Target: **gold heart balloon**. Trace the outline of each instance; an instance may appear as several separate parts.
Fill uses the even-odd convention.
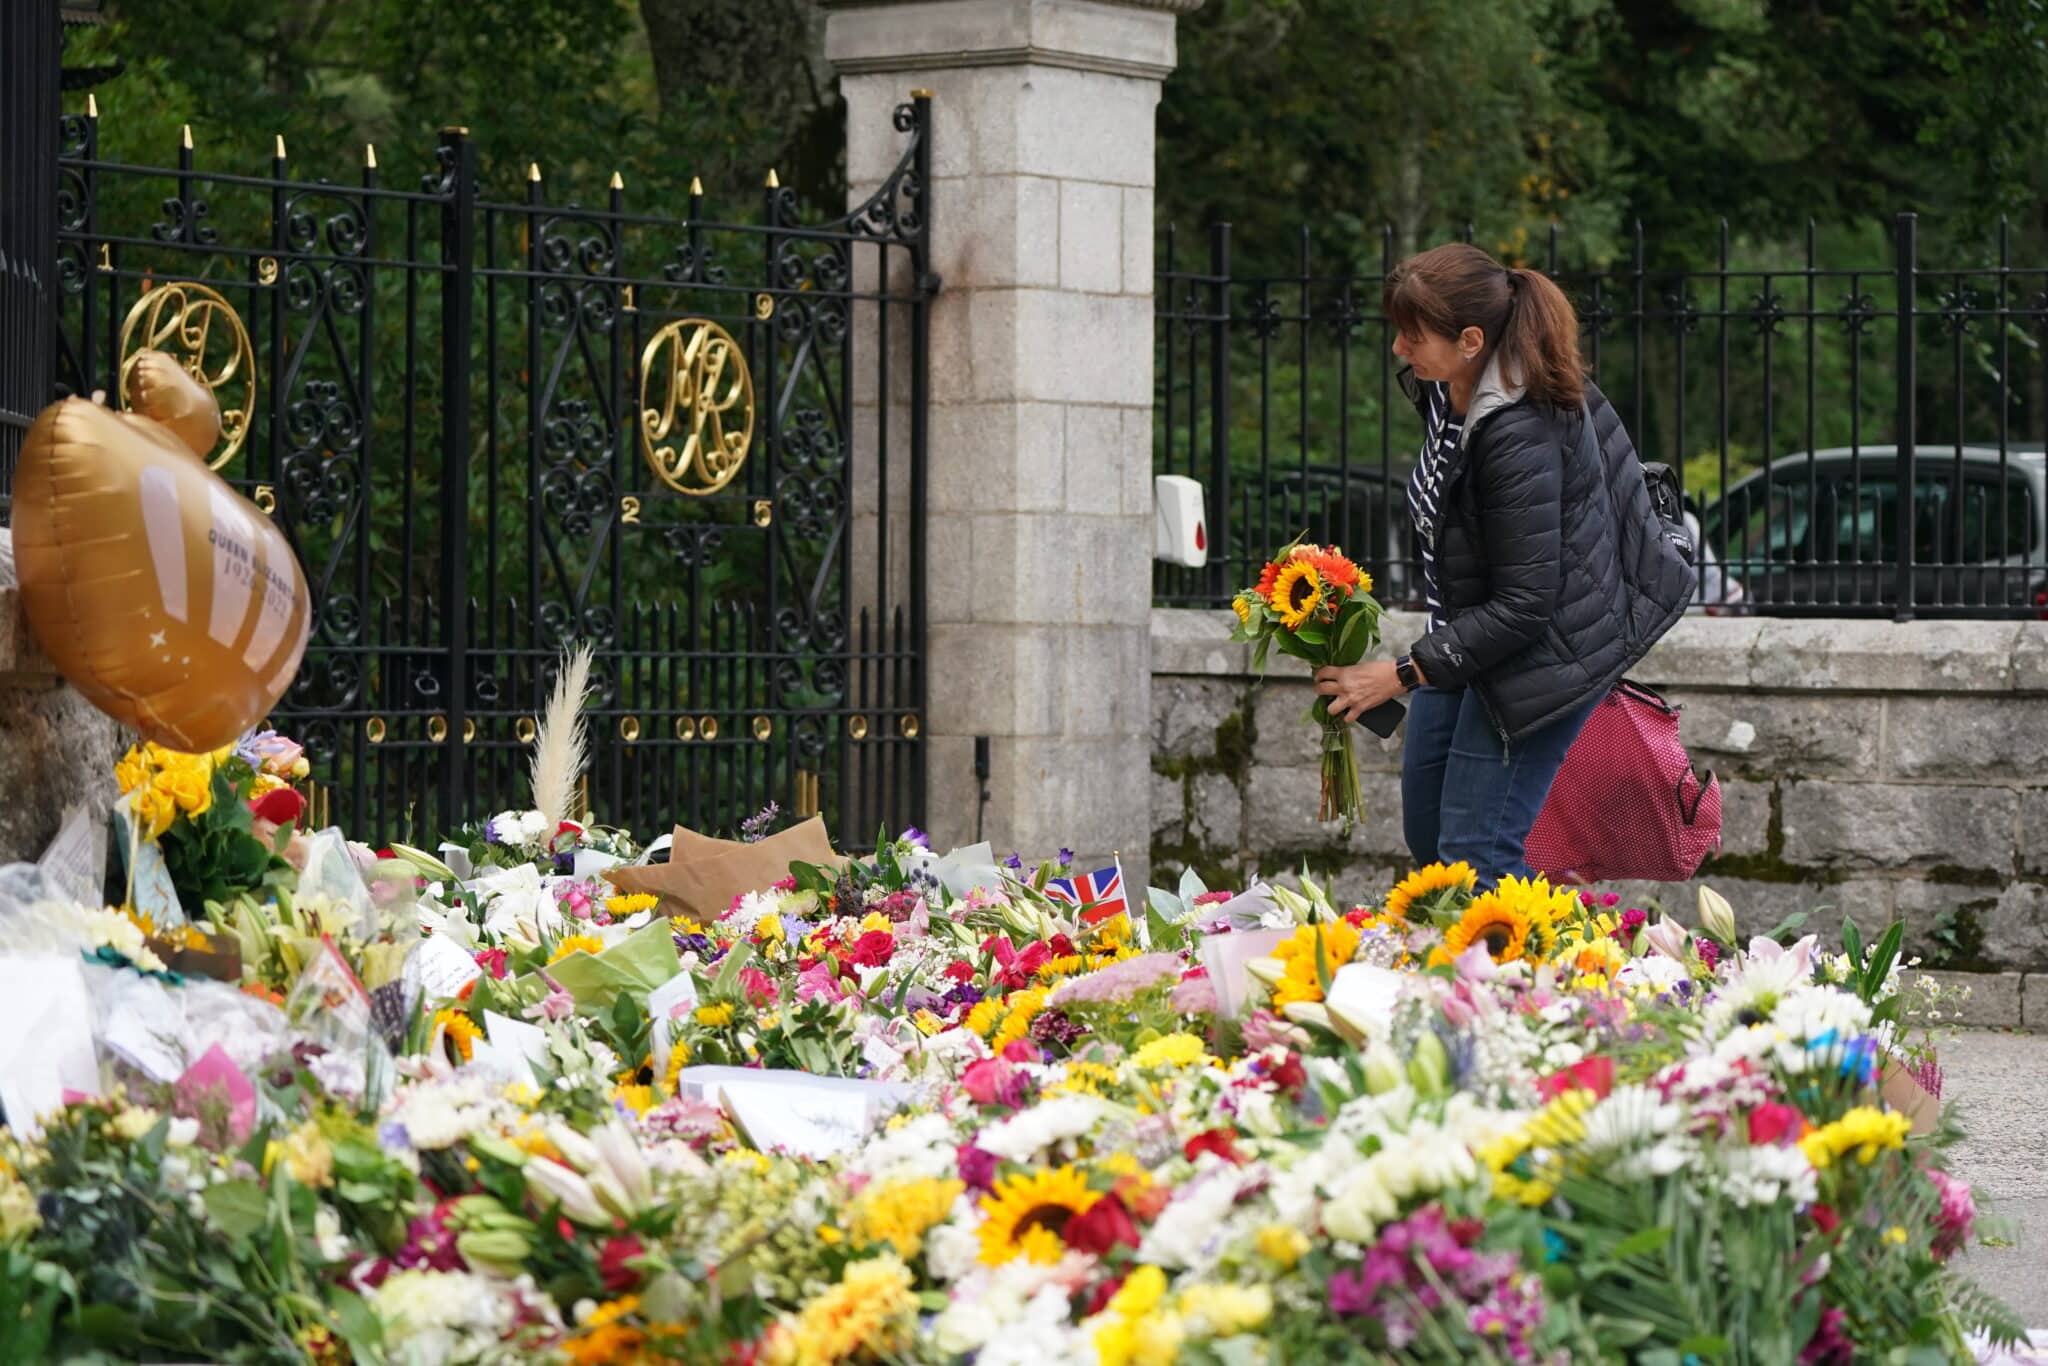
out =
[[[146,738],[181,751],[202,752],[230,744],[265,717],[297,673],[308,639],[311,611],[304,573],[281,531],[205,464],[220,435],[220,413],[211,392],[169,356],[144,351],[125,364],[127,414],[72,397],[44,409],[25,438],[13,487],[14,546],[24,610],[39,643],[63,676],[98,707]]]

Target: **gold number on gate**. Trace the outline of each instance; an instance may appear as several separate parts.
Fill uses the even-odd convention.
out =
[[[637,496],[627,495],[620,499],[620,520],[622,524],[640,524],[641,501]]]

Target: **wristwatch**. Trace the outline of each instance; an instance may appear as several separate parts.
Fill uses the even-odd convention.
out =
[[[1405,691],[1412,693],[1422,685],[1422,680],[1411,657],[1404,655],[1396,659],[1395,666],[1397,679]]]

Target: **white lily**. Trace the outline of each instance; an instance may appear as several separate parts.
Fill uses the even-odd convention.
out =
[[[590,1183],[582,1175],[547,1158],[528,1162],[524,1170],[529,1189],[543,1205],[557,1205],[566,1217],[590,1227],[609,1227],[612,1217],[600,1202]]]

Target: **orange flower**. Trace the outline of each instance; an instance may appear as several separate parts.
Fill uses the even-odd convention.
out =
[[[1270,600],[1273,587],[1283,566],[1278,562],[1269,560],[1264,567],[1256,586],[1256,590],[1261,599]]]
[[[1305,557],[1314,566],[1325,583],[1340,587],[1350,592],[1370,592],[1372,585],[1370,576],[1363,573],[1356,564],[1335,548],[1310,547]]]

